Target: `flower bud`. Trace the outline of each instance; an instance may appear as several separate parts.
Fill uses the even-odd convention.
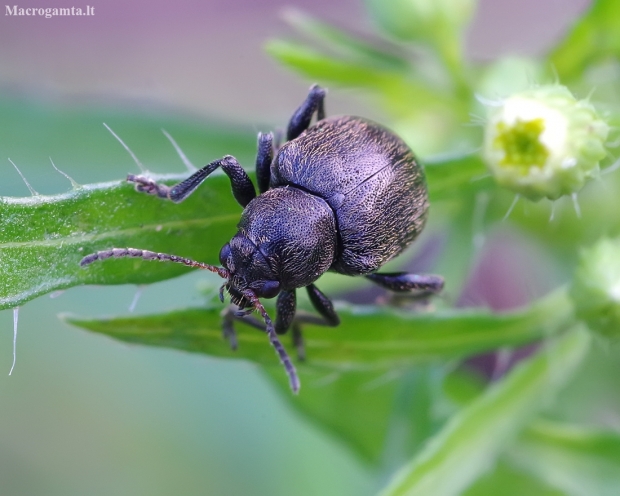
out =
[[[535,201],[544,197],[554,200],[564,195],[569,195],[580,190],[588,179],[598,173],[600,160],[607,156],[604,145],[609,129],[607,123],[600,118],[592,105],[584,100],[577,100],[565,86],[550,85],[527,90],[513,95],[503,101],[501,105],[491,108],[485,130],[484,147],[484,157],[488,167],[500,185]]]
[[[426,41],[430,38],[441,35],[446,36],[447,32],[459,32],[469,21],[477,4],[477,0],[366,0],[366,4],[372,16],[382,29],[397,38],[403,40],[409,40]]]
[[[592,330],[608,336],[620,336],[620,238],[612,239],[602,239],[593,246],[582,251],[579,263],[570,292],[571,297],[574,301],[577,317],[587,323]]]

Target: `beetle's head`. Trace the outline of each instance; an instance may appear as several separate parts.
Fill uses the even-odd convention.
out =
[[[230,294],[232,302],[242,308],[248,308],[251,304],[243,295],[249,290],[260,298],[274,298],[280,291],[281,285],[277,275],[270,266],[266,258],[252,241],[239,232],[229,243],[224,245],[220,252],[220,262],[229,274],[227,282],[223,286]]]

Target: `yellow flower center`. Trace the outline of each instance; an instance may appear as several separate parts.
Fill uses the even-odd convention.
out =
[[[542,168],[547,160],[549,153],[548,149],[541,143],[540,137],[545,128],[544,120],[541,118],[525,121],[517,118],[512,125],[508,125],[504,122],[497,123],[497,135],[494,141],[494,146],[504,152],[504,156],[500,163],[503,166],[512,167],[520,169],[525,176],[531,167],[535,167]]]

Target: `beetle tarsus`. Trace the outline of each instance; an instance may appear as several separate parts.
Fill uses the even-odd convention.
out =
[[[128,174],[127,178],[127,182],[135,183],[134,184],[136,191],[160,197],[161,198],[168,198],[170,187],[166,185],[156,183],[155,181],[145,176],[139,175]]]

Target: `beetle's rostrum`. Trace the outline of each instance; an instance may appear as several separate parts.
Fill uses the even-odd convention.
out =
[[[247,321],[250,312],[257,310],[263,318],[268,336],[287,372],[292,390],[298,392],[300,384],[295,367],[278,337],[292,327],[299,356],[304,356],[296,311],[296,290],[305,286],[311,302],[321,317],[310,319],[314,323],[336,327],[340,320],[330,300],[313,283],[328,270],[351,276],[362,276],[392,291],[440,292],[444,284],[441,276],[400,273],[377,273],[381,266],[399,254],[419,235],[427,218],[428,196],[423,171],[408,146],[392,132],[373,122],[359,117],[345,116],[325,118],[324,111],[325,90],[314,84],[305,100],[289,121],[285,144],[274,143],[273,134],[259,133],[256,169],[259,197],[247,174],[234,157],[227,156],[208,164],[185,180],[171,187],[157,183],[144,176],[129,175],[127,180],[135,184],[136,190],[176,202],[184,201],[216,168],[221,167],[230,179],[234,197],[244,208],[236,235],[221,249],[219,257],[222,268],[177,256],[132,248],[114,248],[88,255],[81,260],[82,266],[111,257],[135,257],[147,260],[170,261],[214,272],[226,280],[220,291],[220,300],[228,291],[232,303],[239,308],[230,315]],[[275,326],[259,299],[276,297],[276,319]],[[229,318],[224,325],[225,335],[234,343],[234,332]],[[309,125],[316,112],[317,123]]]

